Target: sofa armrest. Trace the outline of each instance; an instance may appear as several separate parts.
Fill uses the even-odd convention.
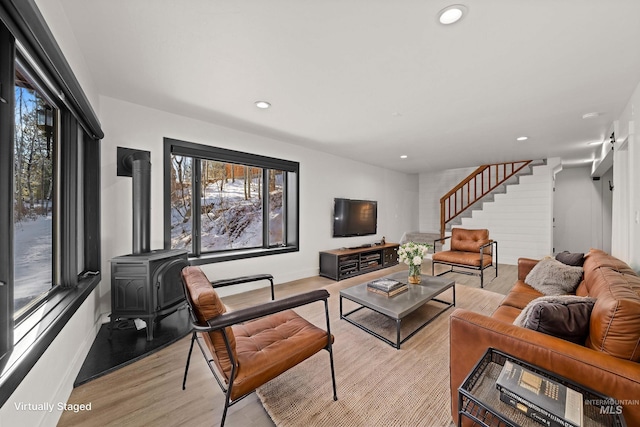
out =
[[[457,422],[457,390],[467,376],[489,347],[502,351],[519,359],[547,370],[606,395],[615,398],[623,404],[623,415],[628,425],[640,425],[640,405],[634,404],[640,395],[640,367],[638,363],[616,358],[567,341],[500,321],[484,315],[463,309],[457,309],[450,315],[450,375],[451,407],[453,419]]]
[[[540,261],[538,260],[527,258],[518,258],[518,279],[524,282],[526,277],[534,266]]]

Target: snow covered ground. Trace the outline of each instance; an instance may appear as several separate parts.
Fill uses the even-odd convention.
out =
[[[14,304],[15,310],[27,305],[29,301],[50,289],[52,285],[52,216],[38,216],[35,220],[27,219],[15,224],[14,235]]]
[[[258,247],[262,246],[262,202],[257,196],[255,180],[252,186],[252,197],[246,201],[244,197],[244,179],[236,179],[235,182],[229,182],[225,184],[222,193],[217,183],[207,186],[202,202],[201,227],[202,228],[201,245],[203,252]],[[174,207],[172,211],[172,223],[171,235],[173,248],[191,250],[191,242],[192,222],[190,218],[185,223],[183,219],[186,210],[181,207],[181,212]],[[276,190],[271,197],[274,202],[270,214],[270,228],[274,230],[271,240],[282,239],[282,226],[278,227],[282,217],[282,203],[281,190]]]

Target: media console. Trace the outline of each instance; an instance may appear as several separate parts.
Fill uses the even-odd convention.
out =
[[[398,264],[397,252],[399,244],[391,243],[387,243],[383,245],[377,245],[369,247],[361,247],[331,250],[320,252],[320,276],[327,277],[337,281],[383,268],[389,267]]]

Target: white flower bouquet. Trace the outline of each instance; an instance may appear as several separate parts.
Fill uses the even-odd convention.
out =
[[[399,262],[403,263],[409,266],[409,283],[414,283],[412,284],[420,283],[421,265],[431,246],[433,245],[425,244],[420,244],[412,242],[408,242],[400,246],[397,253]]]
[[[406,264],[410,266],[415,265],[421,265],[423,260],[428,253],[429,249],[433,245],[424,244],[420,244],[412,242],[408,242],[400,246],[398,250],[398,258],[399,262]]]

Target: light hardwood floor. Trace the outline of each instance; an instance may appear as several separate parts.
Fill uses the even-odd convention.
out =
[[[58,426],[179,426],[183,425],[200,426],[214,426],[219,425],[224,404],[224,396],[211,374],[200,352],[196,348],[192,356],[186,391],[181,390],[182,378],[190,337],[186,337],[172,345],[137,362],[74,389],[69,399],[70,404],[91,404],[91,411],[78,412],[64,411]],[[226,425],[230,427],[236,426],[259,427],[274,425],[255,393],[229,409]],[[485,271],[485,289],[506,295],[517,279],[517,265],[499,265],[499,276],[494,279],[495,271],[491,268]],[[275,286],[276,299],[336,283],[329,279],[317,276]],[[223,298],[225,304],[235,309],[252,305],[270,299],[268,289],[264,288]],[[405,270],[407,266],[396,266],[338,282],[340,288],[344,288],[395,272]],[[453,278],[458,285],[479,287],[479,277],[452,273],[446,277]],[[424,267],[423,273],[431,274],[431,266],[429,261]],[[436,274],[447,269],[442,266],[436,266]]]

